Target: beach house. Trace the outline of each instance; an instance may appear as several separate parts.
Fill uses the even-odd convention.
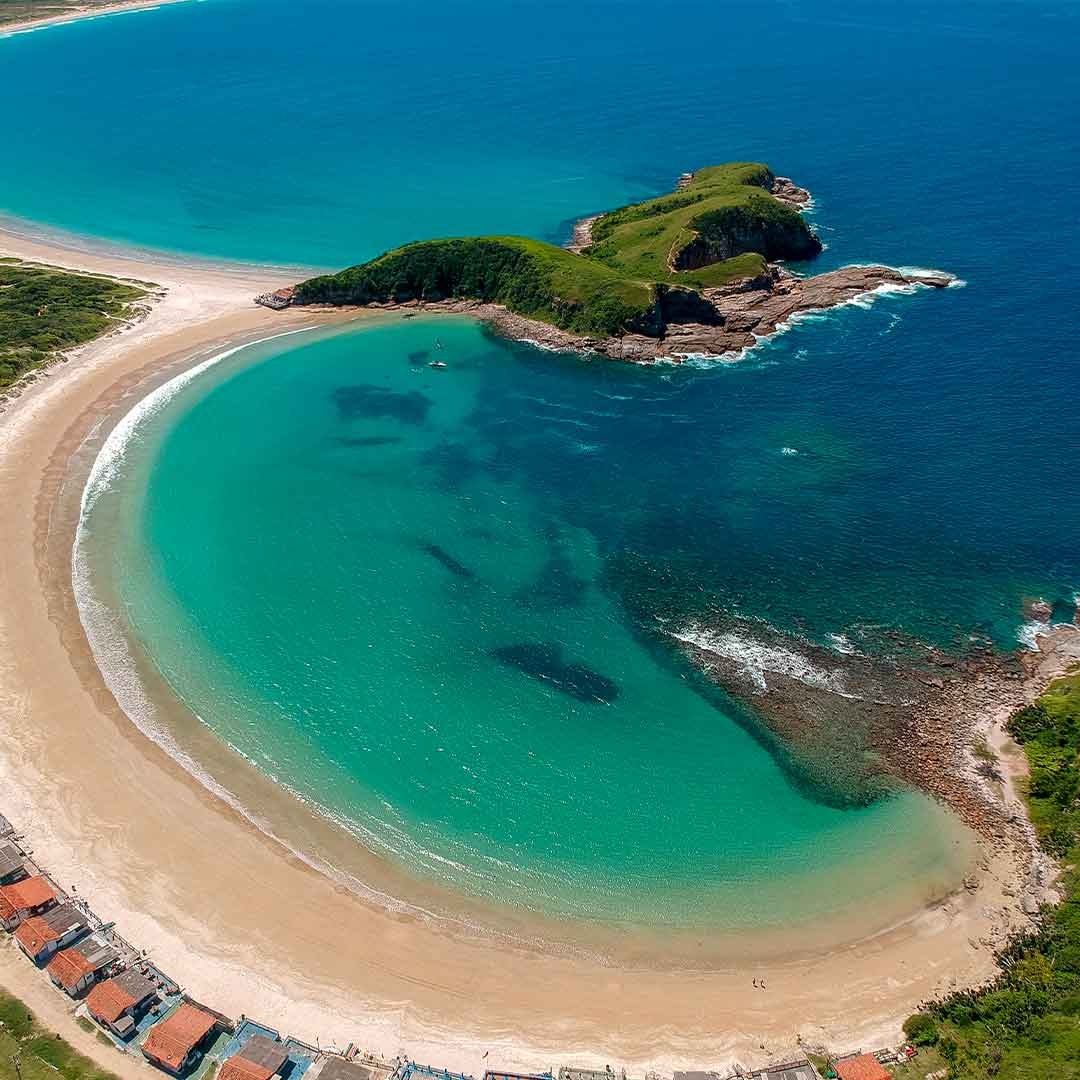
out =
[[[28,876],[25,864],[25,858],[17,846],[9,842],[0,842],[0,886],[7,885],[23,879]]]
[[[819,1075],[811,1062],[804,1058],[799,1060],[771,1066],[754,1072],[750,1074],[750,1080],[819,1080]]]
[[[50,883],[43,877],[38,875],[7,885],[0,886],[0,922],[6,930],[11,931],[28,918],[45,912],[57,903],[57,893]]]
[[[373,1060],[347,1060],[334,1056],[329,1056],[319,1063],[305,1076],[305,1080],[386,1080],[394,1073],[390,1063]],[[400,1080],[399,1076],[394,1080]]]
[[[218,1074],[219,1080],[269,1080],[276,1075],[281,1073],[288,1059],[287,1049],[281,1041],[262,1034],[256,1034],[247,1040],[238,1052],[228,1059],[222,1066]]]
[[[27,919],[16,930],[14,936],[21,950],[36,963],[41,964],[48,960],[54,953],[75,941],[87,928],[86,918],[73,904],[66,903]]]
[[[86,999],[87,1008],[93,1018],[121,1039],[128,1039],[135,1033],[137,1022],[158,999],[156,984],[136,969],[129,970],[99,983],[92,988]]]
[[[146,1059],[159,1068],[174,1075],[181,1075],[198,1061],[206,1045],[218,1030],[221,1022],[217,1016],[185,1001],[169,1016],[152,1027],[141,1049]]]
[[[839,1080],[892,1080],[892,1074],[880,1064],[872,1054],[861,1054],[842,1059],[834,1062],[834,1069]]]
[[[58,951],[47,963],[46,970],[52,982],[72,997],[76,997],[94,983],[118,958],[118,952],[95,934],[66,949]]]

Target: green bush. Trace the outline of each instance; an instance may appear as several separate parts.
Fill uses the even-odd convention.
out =
[[[1080,891],[1080,688],[1080,675],[1057,680],[1036,703],[1016,713],[1007,727],[1024,747],[1032,770],[1025,795],[1042,847],[1063,858],[1066,868],[1062,879],[1063,903],[1045,913],[1039,928],[1009,943],[998,958],[1001,970],[997,980],[985,990],[960,992],[931,1007],[932,1018],[938,1022],[941,1054],[949,1064],[951,1080],[980,1080],[991,1076],[1006,1080],[1080,1079]]]
[[[924,1013],[920,1013],[909,1017],[903,1025],[904,1032],[909,1041],[916,1046],[933,1046],[939,1041],[939,1033],[937,1025],[932,1017]]]

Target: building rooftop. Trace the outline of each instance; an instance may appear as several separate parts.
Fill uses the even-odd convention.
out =
[[[95,935],[76,945],[58,952],[46,966],[46,970],[57,978],[66,990],[73,992],[81,978],[88,974],[97,973],[117,959],[119,953]]]
[[[840,1080],[892,1080],[892,1075],[872,1055],[864,1054],[858,1056],[836,1061],[833,1066]]]
[[[281,1070],[288,1059],[287,1049],[282,1042],[263,1034],[255,1034],[245,1042],[239,1051],[225,1062],[219,1073],[220,1080],[268,1080]]]
[[[0,880],[24,870],[25,858],[14,844],[7,842],[0,842]]]
[[[484,1073],[484,1080],[553,1080],[551,1073],[542,1073],[530,1074],[510,1072],[500,1072],[489,1070]]]
[[[13,827],[8,819],[1,814],[0,815],[0,837],[4,837],[12,835],[14,831]]]
[[[74,992],[82,978],[96,970],[92,964],[76,949],[66,949],[55,954],[46,966],[46,970],[61,983],[64,989],[70,992]]]
[[[64,904],[45,913],[28,919],[19,926],[15,932],[15,938],[31,955],[36,957],[46,945],[58,940],[74,930],[86,927],[85,917],[72,904]]]
[[[217,1018],[185,1002],[167,1018],[152,1027],[142,1047],[144,1054],[152,1057],[174,1071],[179,1071],[187,1057],[217,1025]]]
[[[0,896],[16,911],[30,910],[57,898],[57,894],[49,882],[42,876],[38,875],[4,886],[0,886]]]
[[[803,1060],[776,1065],[751,1073],[751,1080],[819,1080],[818,1075],[809,1061],[803,1058]]]
[[[381,1080],[389,1075],[390,1070],[386,1067],[369,1062],[349,1061],[336,1057],[328,1057],[323,1065],[318,1075],[318,1080]]]
[[[88,1009],[94,1017],[105,1023],[115,1024],[121,1015],[155,993],[156,989],[154,983],[135,969],[131,969],[92,988],[87,998]]]

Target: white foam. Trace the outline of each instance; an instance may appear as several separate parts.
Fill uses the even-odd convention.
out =
[[[789,648],[764,642],[747,634],[740,634],[730,631],[714,631],[696,624],[670,633],[677,640],[736,663],[762,693],[768,690],[767,675],[778,674],[850,699],[856,696],[847,692],[844,678],[841,672],[830,672],[814,665],[806,655]]]
[[[785,446],[781,448],[780,453],[785,456],[797,456],[799,453],[798,449],[789,446]]]
[[[1036,620],[1029,620],[1020,625],[1016,634],[1017,639],[1027,650],[1035,652],[1040,652],[1038,641],[1038,637],[1048,635],[1051,631],[1072,626],[1072,623],[1053,623]]]

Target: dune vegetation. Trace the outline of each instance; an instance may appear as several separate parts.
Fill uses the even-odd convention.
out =
[[[768,260],[810,258],[822,248],[798,210],[769,193],[774,177],[766,165],[730,164],[700,170],[688,184],[676,192],[604,214],[592,224],[592,244],[580,253],[522,237],[495,236],[421,241],[391,251],[366,263],[305,281],[296,288],[293,303],[358,304],[467,299],[501,304],[515,313],[585,335],[613,336],[629,332],[658,335],[675,301],[683,313],[695,311],[694,298],[704,289],[763,274]]]
[[[25,264],[14,260],[0,260],[0,389],[9,386],[28,371],[47,362],[60,352],[94,339],[133,315],[132,305],[146,296],[146,291],[140,287],[113,279]]]

